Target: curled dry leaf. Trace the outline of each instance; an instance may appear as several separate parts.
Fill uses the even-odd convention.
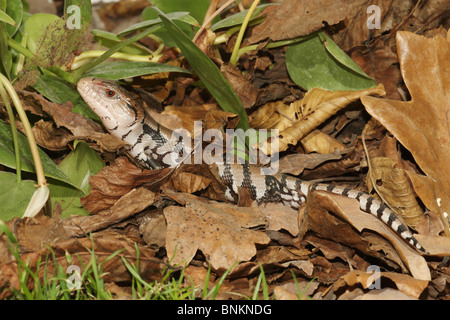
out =
[[[310,153],[315,152],[321,154],[330,154],[335,152],[336,150],[341,151],[345,149],[346,147],[336,139],[326,134],[321,131],[316,129],[309,134],[301,140],[303,146],[306,153]]]
[[[360,210],[356,200],[338,195],[334,195],[326,192],[316,191],[310,195],[307,203],[308,209],[308,222],[310,229],[323,236],[345,244],[369,255],[374,255],[380,258],[384,258],[369,247],[366,242],[373,242],[373,238],[365,236],[361,239],[363,230],[370,230],[380,235],[375,243],[382,243],[385,238],[396,249],[390,254],[397,252],[403,262],[407,267],[413,276],[418,279],[429,280],[431,279],[430,271],[424,258],[414,249],[404,242],[394,231],[381,221],[375,217]],[[348,222],[346,223],[327,213],[331,212]]]
[[[396,161],[387,157],[376,157],[371,159],[371,169],[367,181],[368,189],[371,190],[375,187],[375,190],[396,214],[402,217],[409,226],[415,227],[422,218],[423,214],[422,210],[417,201],[413,189],[410,184],[404,169],[396,168]],[[372,182],[373,180],[377,186],[373,186]]]
[[[352,271],[343,276],[332,286],[335,291],[343,287],[351,287],[359,283],[365,290],[381,277],[387,278],[392,281],[397,287],[397,289],[411,297],[418,299],[422,293],[428,285],[429,281],[416,279],[408,275],[398,273],[386,272],[369,273],[365,272],[357,271]]]
[[[170,197],[177,202],[184,203],[185,207],[170,206],[164,209],[164,215],[167,221],[166,248],[168,257],[173,258],[173,263],[189,263],[198,250],[202,251],[213,269],[223,271],[231,267],[236,262],[250,260],[256,253],[256,244],[266,244],[270,241],[269,237],[260,231],[250,230],[250,228],[266,224],[266,222],[256,208],[249,208],[237,207],[229,204],[210,201],[187,194],[169,192]]]
[[[411,96],[411,100],[406,102],[367,97],[361,99],[368,112],[399,140],[402,145],[410,151],[415,160],[427,177],[421,180],[421,188],[415,190],[423,202],[429,209],[441,213],[441,218],[446,226],[446,234],[450,235],[447,218],[450,212],[450,137],[449,133],[450,95],[450,41],[450,33],[445,37],[438,35],[433,38],[428,38],[407,32],[397,32],[397,45],[402,75]]]
[[[303,99],[293,102],[288,106],[272,103],[260,108],[252,114],[249,118],[250,125],[254,128],[279,129],[279,151],[285,151],[289,145],[296,145],[298,141],[302,139],[330,117],[350,103],[368,95],[382,95],[385,93],[382,85],[380,83],[377,87],[363,90],[353,91],[330,91],[318,88],[314,88],[307,92]],[[260,144],[259,148],[270,153],[268,140]]]
[[[100,125],[92,120],[86,118],[80,114],[74,113],[72,112],[73,104],[70,102],[66,102],[62,104],[53,103],[47,100],[40,94],[23,91],[21,93],[28,106],[27,109],[36,104],[42,106],[42,110],[51,116],[57,128],[64,127],[70,131],[76,139],[90,140],[95,141],[103,150],[115,152],[127,144],[126,143],[111,135],[105,133]],[[32,110],[36,110],[35,106]]]
[[[85,209],[92,213],[97,213],[107,209],[116,203],[117,200],[135,188],[144,185],[148,188],[156,191],[170,176],[173,170],[169,168],[158,170],[150,170],[140,169],[132,164],[124,157],[119,157],[112,165],[104,167],[100,172],[95,175],[90,177],[89,182],[92,187],[88,196],[81,199],[81,202]]]
[[[36,122],[32,128],[33,133],[36,139],[36,142],[41,146],[49,150],[55,151],[59,151],[63,150],[67,148],[69,143],[78,138],[72,135],[66,130],[62,128],[55,128],[51,122],[40,120]]]
[[[90,216],[74,216],[64,220],[64,226],[67,231],[71,233],[71,236],[85,236],[85,235],[108,227],[142,211],[154,203],[157,197],[155,193],[145,188],[138,188],[132,190],[117,200],[113,206],[98,213],[98,214]]]

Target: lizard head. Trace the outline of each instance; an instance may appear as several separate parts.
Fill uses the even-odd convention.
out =
[[[97,78],[81,78],[77,84],[77,88],[81,96],[92,110],[99,116],[103,124],[108,131],[120,138],[136,125],[139,125],[144,116],[144,112],[142,107],[137,105],[139,103],[131,97],[129,93],[115,82]]]

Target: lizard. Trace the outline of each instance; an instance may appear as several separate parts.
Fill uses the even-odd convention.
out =
[[[127,154],[143,168],[155,170],[179,165],[173,159],[177,159],[183,143],[180,139],[173,139],[173,131],[161,125],[149,115],[140,102],[136,99],[125,89],[116,82],[98,78],[86,77],[79,80],[77,84],[77,89],[81,96],[87,104],[99,117],[103,125],[108,132],[127,143]],[[284,173],[277,173],[273,175],[262,175],[258,165],[243,163],[228,163],[224,160],[224,163],[215,163],[214,167],[222,183],[227,187],[225,193],[228,200],[236,202],[239,188],[244,188],[248,190],[250,195],[257,203],[272,202],[280,202],[295,209],[304,204],[309,193],[316,190],[326,191],[357,200],[361,210],[375,216],[386,224],[411,246],[422,252],[427,253],[426,249],[421,245],[408,228],[385,203],[364,192],[341,186],[325,183],[312,183]]]

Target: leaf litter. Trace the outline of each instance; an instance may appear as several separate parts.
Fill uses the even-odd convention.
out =
[[[56,205],[52,219],[43,216],[9,221],[8,226],[17,236],[21,255],[33,267],[52,250],[55,261],[68,267],[67,252],[82,265],[87,263],[93,249],[103,264],[104,281],[120,284],[131,279],[120,256],[107,260],[116,250],[125,250],[119,254],[136,263],[136,242],[140,255],[141,276],[148,280],[161,279],[162,270],[169,264],[186,265],[185,272],[199,289],[203,287],[206,274],[205,263],[213,269],[209,287],[228,269],[232,268],[220,291],[219,298],[237,298],[228,291],[251,296],[261,265],[265,272],[270,290],[277,299],[298,299],[298,292],[292,280],[294,274],[306,296],[316,299],[437,298],[448,297],[449,268],[438,259],[449,255],[448,226],[444,213],[449,213],[448,154],[450,143],[444,120],[448,107],[448,87],[449,35],[441,29],[428,38],[405,31],[371,35],[360,25],[365,22],[366,1],[334,2],[337,10],[330,10],[328,2],[286,1],[280,5],[267,8],[265,22],[251,29],[247,43],[256,43],[268,38],[274,41],[305,35],[325,27],[338,24],[341,29],[333,34],[333,38],[368,74],[374,76],[379,86],[362,92],[350,91],[327,92],[317,87],[305,93],[299,88],[285,89],[293,85],[286,73],[275,62],[284,61],[284,52],[273,49],[273,57],[264,50],[241,57],[240,65],[260,68],[243,76],[225,65],[223,70],[233,88],[247,88],[238,92],[250,114],[252,128],[281,128],[282,150],[290,154],[281,159],[281,169],[294,175],[324,180],[343,174],[361,174],[369,161],[372,165],[371,179],[349,185],[360,190],[385,189],[383,197],[389,196],[389,205],[407,211],[405,219],[414,218],[410,225],[420,233],[416,236],[431,254],[426,257],[418,254],[375,218],[360,211],[355,200],[322,192],[312,192],[305,207],[297,211],[278,204],[255,205],[243,191],[238,205],[223,202],[223,186],[203,167],[186,165],[176,169],[142,170],[125,157],[117,157],[123,145],[107,133],[95,122],[72,112],[71,103],[59,104],[49,102],[39,94],[22,91],[29,111],[46,119],[34,127],[39,144],[50,150],[63,151],[76,139],[84,140],[101,153],[108,165],[90,179],[91,191],[81,202],[91,215],[61,219]],[[221,111],[197,90],[181,92],[186,105],[171,105],[167,88],[161,88],[161,95],[167,99],[163,118],[167,126],[184,126],[192,132],[192,120],[203,120],[205,127],[217,128],[236,127],[236,116]],[[18,287],[17,261],[8,253],[7,240],[4,234],[0,240],[0,289]],[[382,3],[383,17],[400,29],[410,26],[402,20],[397,0]],[[367,120],[359,113],[355,118],[344,114],[343,108],[366,110],[377,122]],[[285,19],[286,9],[290,16],[297,11],[306,14],[301,25],[293,19]],[[360,133],[363,129],[367,133],[368,155],[363,150]],[[373,291],[368,287],[375,280],[381,280],[383,290]],[[375,275],[368,271],[374,260],[381,271]],[[419,9],[408,8],[415,16],[426,15]],[[359,46],[370,37],[373,41],[363,49]],[[412,97],[408,102],[399,101],[406,93]],[[403,89],[395,85],[403,79],[406,85]],[[280,90],[266,90],[275,83]],[[324,117],[313,116],[317,109]],[[430,211],[420,214],[424,205]],[[315,137],[308,145],[308,135]],[[8,296],[7,290],[3,290],[2,297]]]

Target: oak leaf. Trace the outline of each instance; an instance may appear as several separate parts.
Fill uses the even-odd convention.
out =
[[[426,175],[421,188],[416,190],[420,198],[429,209],[441,213],[442,219],[448,230],[448,224],[445,216],[450,213],[450,135],[449,131],[450,97],[450,32],[446,39],[440,35],[431,38],[427,38],[408,32],[397,32],[397,47],[402,75],[411,96],[411,100],[407,102],[382,99],[367,96],[361,99],[368,112],[399,140],[402,145],[410,151],[416,162]],[[426,194],[434,194],[434,197],[422,196]]]
[[[168,256],[172,258],[174,264],[184,262],[189,263],[199,249],[204,254],[214,270],[220,270],[224,271],[237,262],[250,260],[256,253],[256,244],[268,244],[270,238],[261,231],[250,230],[250,228],[266,224],[265,220],[257,212],[257,208],[249,208],[237,207],[229,204],[206,200],[189,194],[173,193],[167,190],[172,199],[185,205],[185,207],[173,206],[164,208],[164,215],[167,221],[166,248]]]

